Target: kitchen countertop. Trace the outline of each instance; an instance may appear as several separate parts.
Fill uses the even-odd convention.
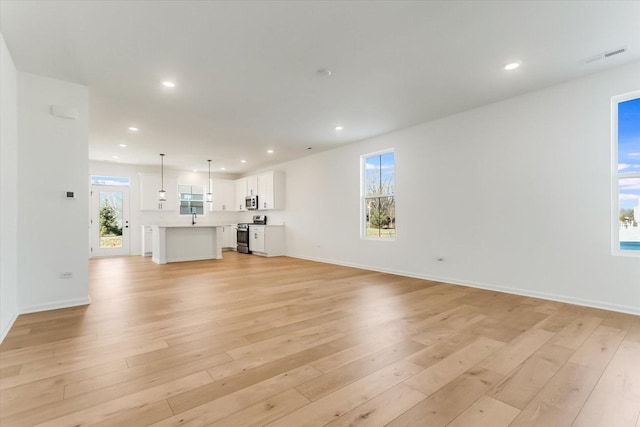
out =
[[[169,228],[211,228],[227,226],[228,225],[219,225],[197,224],[197,223],[194,225],[189,224],[187,225],[180,224],[178,225],[149,225],[150,227]]]
[[[195,225],[189,224],[185,224],[145,224],[144,226],[148,227],[152,227],[175,228],[199,228],[216,227],[231,226],[237,224],[222,223],[224,224],[202,224],[196,223]]]

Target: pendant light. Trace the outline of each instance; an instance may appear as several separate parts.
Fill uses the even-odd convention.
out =
[[[206,195],[206,198],[207,202],[212,203],[213,201],[212,187],[211,174],[211,161],[213,160],[206,160],[208,161],[209,181],[209,191]]]
[[[163,181],[164,173],[164,166],[163,162],[165,154],[160,153],[161,159],[161,188],[159,191],[158,196],[158,200],[162,202],[166,201],[166,192],[164,189],[164,179]]]

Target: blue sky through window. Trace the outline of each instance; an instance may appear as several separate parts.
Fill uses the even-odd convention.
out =
[[[365,172],[366,194],[368,196],[382,193],[391,195],[394,194],[395,179],[394,172],[395,154],[393,152],[371,156],[366,158]],[[370,183],[374,184],[377,191],[373,191]]]
[[[121,177],[103,176],[91,175],[91,184],[94,185],[117,186],[122,186],[126,187],[130,186],[130,179],[127,177]]]
[[[618,172],[622,174],[632,172],[640,172],[640,98],[618,103]],[[640,178],[628,178],[620,181],[619,190],[619,208],[623,208],[627,209],[637,207],[640,199]]]

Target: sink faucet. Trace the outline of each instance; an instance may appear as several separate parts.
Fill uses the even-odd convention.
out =
[[[194,211],[192,214],[192,225],[195,225],[196,224],[195,220],[197,217],[197,215]]]

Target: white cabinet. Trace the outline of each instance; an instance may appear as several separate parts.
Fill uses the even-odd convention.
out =
[[[254,254],[268,257],[284,255],[284,226],[273,226],[255,225],[249,224],[249,249]]]
[[[246,211],[245,202],[245,198],[247,194],[247,178],[241,178],[235,181],[236,191],[235,207],[237,206],[237,211]]]
[[[147,225],[143,225],[142,228],[141,252],[142,256],[152,256],[153,232],[152,227]]]
[[[273,198],[274,194],[273,177],[273,173],[266,173],[258,176],[258,187],[259,191],[258,195],[259,209],[262,210],[273,209]]]
[[[249,196],[258,195],[258,176],[253,175],[255,176],[250,176],[246,178],[247,180],[247,191],[246,196]]]
[[[229,247],[236,251],[237,247],[237,226],[235,223],[234,225],[227,226],[229,230],[228,241],[230,245]]]
[[[256,252],[265,253],[265,226],[257,226],[249,225],[249,248],[252,252]]]
[[[237,245],[237,229],[235,225],[220,226],[220,230],[222,231],[222,247],[226,249],[236,249]]]
[[[270,171],[258,176],[258,194],[259,210],[284,209],[284,173],[277,171]]]
[[[235,211],[236,209],[235,205],[236,195],[236,183],[231,180],[222,180],[214,179],[212,185],[213,199],[213,203],[209,203],[209,211]]]
[[[164,176],[164,189],[166,192],[166,202],[159,202],[158,195],[162,185],[161,175],[149,174],[139,174],[140,180],[140,210],[147,211],[172,211],[176,210],[178,205],[177,190],[177,181],[176,177]]]
[[[239,211],[245,211],[245,196],[258,195],[258,210],[284,209],[284,188],[285,182],[284,177],[284,173],[280,171],[270,171],[257,175],[253,175],[236,180],[236,204]]]

